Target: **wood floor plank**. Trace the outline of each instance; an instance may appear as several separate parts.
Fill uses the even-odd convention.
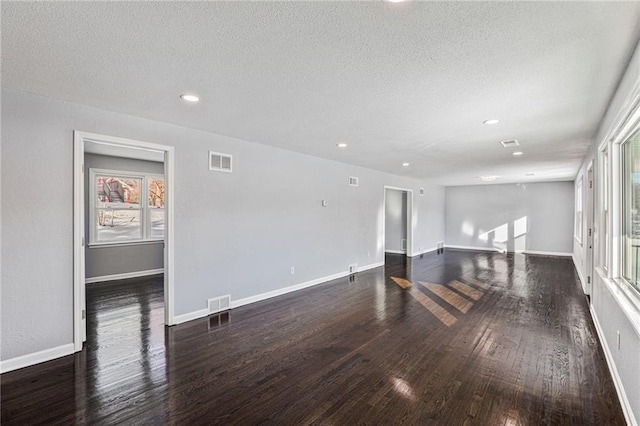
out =
[[[571,260],[551,257],[447,250],[413,259],[388,254],[384,268],[378,268],[220,314],[168,328],[163,325],[163,277],[148,277],[87,286],[88,340],[83,352],[1,375],[0,404],[2,425],[53,424],[225,424],[287,424],[536,425],[540,424],[623,425],[625,420]]]
[[[438,296],[458,310],[463,313],[467,313],[469,309],[473,306],[473,303],[465,299],[454,292],[441,285],[422,281],[419,283],[430,291]]]

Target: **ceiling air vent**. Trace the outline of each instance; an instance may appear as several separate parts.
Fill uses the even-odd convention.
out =
[[[359,186],[359,178],[357,177],[349,177],[349,185],[352,186]]]
[[[500,142],[501,145],[506,148],[511,147],[519,146],[519,142],[516,140],[506,140]]]
[[[232,155],[209,151],[209,170],[228,172],[232,172]]]

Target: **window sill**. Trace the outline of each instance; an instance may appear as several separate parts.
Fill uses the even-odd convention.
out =
[[[640,336],[640,294],[635,290],[624,280],[617,278],[612,279],[601,275],[601,269],[598,272],[602,281],[607,287],[613,297],[616,301],[627,318],[639,338]]]
[[[145,240],[141,241],[121,242],[104,242],[92,243],[88,244],[88,248],[102,248],[113,247],[128,246],[143,245],[156,244],[160,244],[164,243],[164,239],[160,239],[156,240]]]

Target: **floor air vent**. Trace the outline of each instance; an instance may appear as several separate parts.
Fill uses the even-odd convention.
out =
[[[231,309],[230,308],[230,295],[227,295],[216,298],[208,299],[208,305],[209,313],[211,314]]]

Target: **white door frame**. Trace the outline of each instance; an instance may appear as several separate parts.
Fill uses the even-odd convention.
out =
[[[586,195],[586,238],[582,238],[586,243],[585,251],[586,257],[586,271],[587,275],[586,280],[586,289],[585,293],[591,297],[592,293],[593,283],[594,237],[594,204],[593,165],[593,160],[588,165],[586,174],[587,178]]]
[[[413,242],[413,189],[390,186],[385,185],[383,189],[383,218],[382,222],[383,262],[385,261],[386,237],[386,194],[387,190],[394,190],[407,192],[407,215],[406,219],[407,225],[407,245],[406,256],[410,257],[414,257]]]
[[[85,309],[85,234],[84,219],[84,142],[88,141],[116,146],[122,146],[131,148],[146,149],[164,152],[165,184],[165,229],[164,252],[164,291],[165,325],[174,325],[174,222],[174,147],[170,146],[90,133],[79,131],[74,131],[74,183],[73,187],[74,195],[73,215],[74,221],[73,252],[74,265],[73,286],[73,339],[75,352],[81,351],[86,337],[86,319],[82,317]]]

